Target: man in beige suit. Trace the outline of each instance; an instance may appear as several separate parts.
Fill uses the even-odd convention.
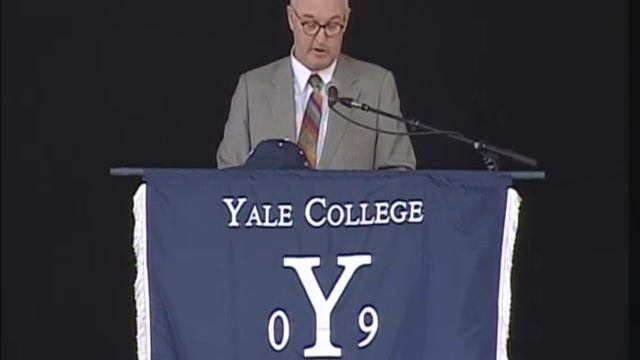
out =
[[[357,60],[341,53],[343,37],[348,23],[350,12],[348,0],[292,0],[287,9],[289,26],[293,34],[294,46],[290,56],[242,74],[232,99],[229,117],[225,127],[223,139],[217,151],[218,169],[243,165],[251,150],[265,139],[287,139],[298,144],[305,152],[312,168],[338,170],[415,169],[415,156],[409,136],[380,133],[363,128],[348,122],[329,109],[326,92],[326,84],[333,83],[338,87],[340,97],[347,97],[391,113],[400,114],[400,107],[396,85],[392,73],[376,65]],[[335,105],[337,110],[347,117],[363,125],[385,131],[406,133],[407,129],[402,123],[370,113]]]

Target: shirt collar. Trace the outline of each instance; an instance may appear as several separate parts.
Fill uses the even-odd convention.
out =
[[[290,56],[294,75],[294,79],[297,84],[303,92],[313,71],[310,70],[297,59],[293,54],[293,47]],[[335,59],[330,66],[322,70],[316,72],[321,78],[324,84],[328,84],[332,79],[337,63],[337,59]]]

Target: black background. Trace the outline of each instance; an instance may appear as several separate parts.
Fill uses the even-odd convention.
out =
[[[250,0],[231,2],[192,0],[177,2],[156,1],[2,0],[2,359],[133,359],[135,355],[134,264],[131,235],[133,227],[131,206],[138,179],[109,177],[110,166],[178,167],[211,167],[239,73],[289,54],[291,39],[285,19],[285,1]],[[507,0],[400,0],[394,1],[352,0],[353,14],[344,49],[349,55],[385,66],[395,73],[404,114],[438,127],[459,131],[538,159],[548,179],[516,184],[523,201],[515,261],[510,353],[513,359],[626,359],[628,355],[628,17],[626,0],[545,0],[530,2]],[[417,136],[414,141],[419,168],[482,169],[482,163],[470,148],[444,139]],[[504,170],[524,169],[505,160]]]

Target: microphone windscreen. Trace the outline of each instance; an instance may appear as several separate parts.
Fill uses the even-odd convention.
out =
[[[339,100],[338,89],[336,84],[332,82],[329,82],[326,87],[326,91],[328,99],[328,105],[331,107]]]

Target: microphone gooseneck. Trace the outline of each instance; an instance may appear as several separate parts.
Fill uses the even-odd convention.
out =
[[[406,119],[398,115],[393,114],[371,107],[367,104],[358,102],[351,98],[341,98],[336,85],[331,83],[327,86],[328,102],[329,106],[333,111],[346,120],[367,129],[382,133],[401,135],[441,135],[470,145],[486,159],[490,160],[488,166],[490,170],[497,170],[496,160],[499,155],[501,155],[531,167],[537,166],[537,160],[522,155],[510,149],[505,149],[480,141],[470,139],[458,132],[453,131],[441,130],[424,124],[417,120]],[[372,112],[379,115],[405,123],[412,127],[421,129],[426,131],[416,132],[399,133],[377,129],[359,123],[349,118],[337,111],[334,107],[337,102],[346,107],[359,109],[366,112]]]

